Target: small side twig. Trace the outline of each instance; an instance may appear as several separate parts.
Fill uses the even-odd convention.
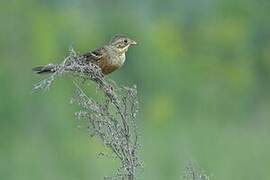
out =
[[[209,176],[200,168],[196,162],[190,161],[186,164],[184,171],[184,174],[183,179],[188,180],[210,180]]]

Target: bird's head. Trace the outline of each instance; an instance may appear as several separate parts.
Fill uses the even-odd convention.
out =
[[[133,40],[128,38],[128,37],[121,35],[117,35],[115,36],[114,36],[110,42],[110,46],[111,45],[116,48],[119,52],[124,53],[127,51],[130,46],[138,44]]]

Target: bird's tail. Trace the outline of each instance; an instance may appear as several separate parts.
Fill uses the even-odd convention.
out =
[[[32,70],[38,74],[46,74],[55,72],[56,70],[57,65],[49,64],[50,65],[42,66],[34,67]]]

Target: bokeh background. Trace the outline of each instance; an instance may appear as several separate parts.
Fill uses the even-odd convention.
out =
[[[69,78],[58,79],[49,92],[31,94],[31,86],[42,78],[30,72],[33,66],[55,62],[60,62],[67,53],[68,48],[72,45],[81,53],[102,45],[115,34],[124,33],[139,42],[139,46],[130,50],[124,67],[108,77],[123,85],[137,84],[140,98],[140,116],[138,120],[141,136],[141,146],[140,154],[146,166],[139,173],[138,179],[156,180],[171,179],[181,179],[186,161],[195,160],[214,179],[222,180],[235,179],[239,180],[270,179],[270,121],[270,2],[266,0],[138,0],[134,1],[126,0],[65,0],[13,0],[7,1],[1,0],[0,5],[0,164],[0,180],[29,180],[33,179],[48,180],[101,179],[106,175],[111,175],[117,167],[117,162],[97,156],[98,152],[105,151],[102,145],[97,139],[91,139],[84,130],[77,128],[77,123],[74,118],[75,106],[69,103],[74,87]]]

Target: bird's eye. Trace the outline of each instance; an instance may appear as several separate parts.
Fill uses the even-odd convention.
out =
[[[129,41],[126,39],[125,38],[124,43],[127,43]]]

